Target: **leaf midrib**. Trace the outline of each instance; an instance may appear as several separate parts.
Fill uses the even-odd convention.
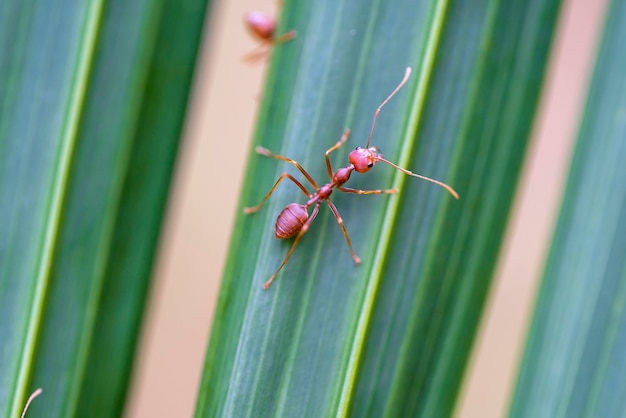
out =
[[[60,227],[62,210],[67,190],[72,158],[84,102],[87,94],[87,85],[96,48],[97,36],[105,1],[101,0],[92,2],[85,21],[85,33],[78,57],[76,68],[73,80],[70,99],[61,136],[60,149],[57,159],[56,170],[52,183],[52,191],[47,212],[48,213],[37,271],[35,292],[27,328],[27,333],[22,352],[17,381],[11,408],[11,416],[18,416],[22,409],[22,400],[25,396],[30,376],[33,356],[41,323],[50,276],[50,272]]]
[[[342,389],[336,414],[337,417],[344,417],[348,416],[357,376],[360,368],[366,336],[370,325],[375,303],[382,274],[382,268],[387,255],[387,251],[390,246],[393,226],[399,207],[399,199],[389,199],[386,204],[381,231],[381,237],[378,243],[371,270],[367,282],[367,288],[359,316]],[[423,112],[426,94],[436,55],[437,46],[440,40],[444,18],[447,10],[448,0],[439,0],[433,12],[432,23],[427,39],[422,66],[419,71],[415,96],[404,138],[399,161],[399,166],[406,166],[416,141],[416,134]],[[407,176],[396,170],[393,182],[393,187],[401,190]]]

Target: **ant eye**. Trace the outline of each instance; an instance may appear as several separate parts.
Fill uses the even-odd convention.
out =
[[[360,150],[361,148],[362,147],[358,146],[354,149],[356,150]]]
[[[370,162],[366,165],[370,168],[373,167],[374,163],[372,162]]]

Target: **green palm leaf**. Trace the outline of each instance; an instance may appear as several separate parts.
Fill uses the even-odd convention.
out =
[[[333,216],[323,209],[272,288],[263,291],[262,285],[282,261],[291,244],[273,239],[274,218],[287,203],[305,200],[296,186],[281,185],[260,213],[237,218],[196,409],[196,416],[391,416],[406,415],[448,416],[452,409],[497,256],[533,117],[559,2],[546,0],[527,4],[508,2],[378,2],[336,2],[328,0],[285,4],[280,32],[296,28],[298,38],[275,48],[254,142],[300,162],[320,184],[328,180],[322,153],[337,142],[345,127],[353,130],[347,145],[331,155],[335,169],[345,165],[350,148],[365,146],[374,110],[399,81],[406,66],[414,67],[414,76],[381,113],[372,144],[381,147],[386,157],[404,167],[451,184],[462,196],[458,202],[442,189],[380,165],[366,175],[354,174],[348,186],[363,189],[400,188],[398,196],[356,196],[336,192],[333,196],[362,264],[355,266]],[[299,174],[292,166],[252,154],[240,207],[256,205],[283,171]]]
[[[118,416],[122,411],[156,242],[185,109],[206,4],[205,0],[163,1],[34,1],[4,1],[0,7],[0,85],[2,89],[0,115],[0,302],[0,342],[0,415],[18,417],[26,398],[38,386],[45,391],[31,406],[29,416]]]
[[[626,331],[626,267],[624,253],[626,242],[626,189],[624,165],[626,157],[626,61],[622,53],[623,40],[626,35],[626,3],[614,0],[610,7],[583,118],[559,220],[548,259],[510,415],[517,417],[552,416],[586,416],[609,417],[623,416],[626,405],[625,353]]]

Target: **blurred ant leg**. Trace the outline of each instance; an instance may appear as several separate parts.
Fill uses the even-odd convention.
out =
[[[262,58],[267,58],[270,50],[268,45],[262,42],[255,50],[251,51],[245,55],[241,58],[246,62],[250,64],[258,63]]]
[[[294,183],[300,188],[307,198],[310,197],[310,194],[306,188],[296,179],[289,173],[285,172],[280,176],[274,185],[262,200],[259,204],[253,207],[247,207],[243,210],[245,214],[248,214],[256,212],[261,209],[263,205],[270,197],[282,180],[286,178],[290,179]]]
[[[278,45],[286,42],[296,37],[296,30],[292,30],[274,38],[271,42],[274,45]]]
[[[345,129],[343,134],[340,140],[333,146],[326,151],[325,156],[327,168],[328,173],[331,180],[332,181],[334,174],[329,157],[330,152],[331,152],[339,148],[342,144],[346,142],[350,134],[350,130],[349,129]]]
[[[398,193],[398,189],[388,189],[366,190],[356,189],[344,187],[338,187],[339,190],[343,192],[363,195],[376,194],[393,194]]]
[[[30,395],[22,412],[21,417],[22,418],[24,418],[27,411],[32,401],[44,391],[40,388],[38,388]]]
[[[362,261],[356,254],[353,249],[352,245],[342,219],[336,207],[330,200],[326,200],[328,205],[336,219],[344,235],[348,245],[350,252],[355,263],[358,264]]]
[[[257,146],[256,151],[257,153],[262,155],[268,157],[287,162],[294,165],[305,177],[316,190],[319,190],[319,186],[317,184],[305,169],[296,161],[287,157],[273,153],[267,149],[261,146]]]
[[[320,201],[318,201],[311,214],[309,218],[302,227],[295,239],[289,251],[280,266],[270,278],[263,286],[265,290],[270,286],[277,276],[278,274],[286,264],[294,251],[301,238],[307,231],[310,225],[316,217],[319,211]]]

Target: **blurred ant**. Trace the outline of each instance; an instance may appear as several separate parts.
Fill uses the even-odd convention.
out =
[[[278,45],[293,39],[296,35],[296,31],[292,30],[276,37],[275,32],[277,25],[276,19],[258,11],[254,11],[245,14],[244,19],[245,24],[251,34],[256,38],[261,41],[260,48],[245,55],[244,59],[249,62],[254,62],[266,56],[273,45]]]
[[[328,155],[346,142],[350,134],[350,130],[346,129],[338,142],[326,151],[325,156],[328,175],[331,181],[320,188],[306,170],[295,160],[275,154],[260,146],[256,148],[256,152],[262,155],[293,164],[304,176],[316,191],[311,194],[304,185],[287,172],[282,174],[271,189],[257,206],[244,208],[244,213],[249,214],[259,211],[285,177],[290,180],[304,193],[308,200],[305,204],[292,203],[286,206],[278,216],[275,225],[275,238],[282,239],[296,237],[289,251],[280,266],[264,285],[265,290],[269,287],[291,256],[301,238],[306,232],[317,215],[322,201],[326,203],[335,217],[344,235],[354,262],[358,265],[361,261],[354,251],[343,221],[337,209],[330,199],[331,194],[334,188],[346,193],[363,194],[396,194],[399,189],[371,190],[364,190],[349,188],[343,186],[349,179],[353,171],[360,173],[368,172],[377,162],[383,162],[408,175],[420,178],[436,184],[446,189],[454,198],[458,199],[458,194],[449,186],[439,181],[414,173],[398,166],[385,159],[378,151],[378,147],[370,147],[370,143],[377,118],[382,108],[400,89],[407,82],[412,69],[408,67],[401,82],[376,110],[367,143],[365,148],[358,147],[348,154],[349,165],[334,172]],[[314,206],[310,217],[308,211],[309,206]]]

